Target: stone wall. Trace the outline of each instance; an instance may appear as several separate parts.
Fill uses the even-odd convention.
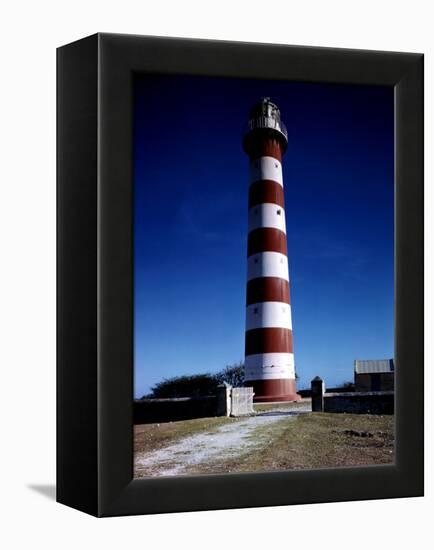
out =
[[[352,392],[326,393],[324,381],[320,377],[316,377],[311,382],[312,408],[313,412],[345,413],[360,414],[394,414],[394,391],[388,391]]]
[[[143,399],[134,401],[133,410],[134,424],[159,423],[200,418],[220,416],[240,416],[253,414],[253,388],[249,387],[238,387],[232,388],[230,385],[224,384],[217,387],[217,394],[214,396],[192,397],[160,399]]]
[[[355,388],[354,383],[352,386],[348,387],[343,387],[343,386],[327,388],[328,393],[340,393],[356,391]],[[307,388],[309,389],[304,389],[298,390],[297,388],[297,393],[303,398],[308,398],[312,397],[312,393],[311,388]]]
[[[335,393],[324,393],[324,412],[340,413],[367,414],[394,414],[394,391],[380,391],[378,392],[357,392]]]
[[[206,417],[212,417],[217,415],[217,401],[216,396],[205,396],[203,397],[191,397],[163,399],[143,399],[134,401],[133,410],[134,424],[155,423]]]

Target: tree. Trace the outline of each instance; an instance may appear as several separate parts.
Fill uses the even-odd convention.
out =
[[[346,381],[335,387],[344,389],[348,391],[354,391],[355,385],[353,381]]]
[[[242,386],[244,383],[244,363],[240,362],[232,365],[228,365],[223,369],[215,375],[216,379],[219,384],[226,383],[236,387]]]
[[[232,365],[228,365],[223,369],[215,374],[206,373],[193,375],[185,375],[164,379],[156,384],[151,389],[151,393],[141,398],[166,398],[193,397],[211,395],[215,395],[217,386],[225,382],[233,386],[242,386],[244,382],[244,364],[240,362]]]
[[[187,375],[164,379],[160,382],[154,385],[151,389],[153,398],[166,398],[189,397],[212,395],[214,395],[218,384],[214,376],[208,373],[192,375]]]

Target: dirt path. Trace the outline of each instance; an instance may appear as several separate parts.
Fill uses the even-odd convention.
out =
[[[236,422],[221,426],[215,431],[201,433],[187,437],[175,443],[169,445],[159,450],[148,453],[138,454],[135,459],[135,475],[139,477],[158,476],[168,476],[194,473],[195,468],[215,460],[223,460],[243,455],[253,449],[264,446],[268,443],[266,426],[287,420],[311,411],[309,406],[301,407],[292,410],[276,408]]]

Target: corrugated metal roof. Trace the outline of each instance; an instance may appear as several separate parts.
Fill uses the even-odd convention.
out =
[[[380,373],[394,372],[394,366],[393,359],[384,359],[382,360],[355,360],[354,365],[355,373],[359,374]]]

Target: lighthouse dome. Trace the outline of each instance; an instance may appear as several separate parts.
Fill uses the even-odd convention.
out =
[[[276,104],[271,101],[269,97],[264,97],[257,103],[252,107],[249,114],[249,118],[253,119],[261,117],[273,118],[278,122],[280,122],[280,111]]]
[[[288,136],[286,128],[281,119],[280,111],[277,105],[271,101],[269,97],[264,97],[250,109],[248,127],[244,140],[244,148],[247,150],[253,142],[260,138],[259,134],[261,135],[266,134],[274,137],[278,139],[284,152],[288,142]]]

